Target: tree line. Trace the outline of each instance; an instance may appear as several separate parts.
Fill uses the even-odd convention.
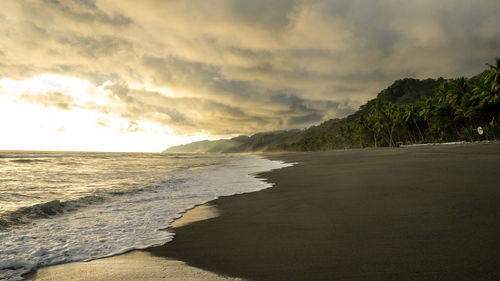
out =
[[[310,136],[293,143],[276,147],[281,150],[322,150],[343,148],[386,147],[393,147],[405,144],[436,143],[458,141],[467,141],[496,140],[500,139],[500,58],[496,57],[496,64],[487,64],[489,68],[478,76],[469,79],[462,77],[443,81],[431,96],[421,96],[416,101],[402,104],[384,100],[380,95],[349,117],[339,120],[330,124],[326,133],[324,127],[313,128]]]

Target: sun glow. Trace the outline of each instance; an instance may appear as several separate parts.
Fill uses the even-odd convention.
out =
[[[83,151],[123,151],[158,152],[170,146],[202,139],[207,136],[197,136],[193,137],[177,136],[172,128],[149,120],[131,120],[120,115],[120,98],[108,89],[109,81],[95,87],[88,81],[73,77],[45,74],[19,81],[7,78],[0,79],[0,126],[1,133],[0,144],[0,150],[50,150]]]

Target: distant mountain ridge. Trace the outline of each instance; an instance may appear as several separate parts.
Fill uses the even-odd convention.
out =
[[[277,150],[270,148],[270,146],[275,147],[280,144],[292,143],[301,139],[302,135],[304,135],[304,131],[298,130],[291,130],[287,131],[280,131],[260,133],[255,134],[249,137],[244,135],[229,139],[214,140],[212,141],[207,140],[171,147],[162,152],[166,153],[237,153],[262,151]]]
[[[293,130],[257,133],[249,137],[244,135],[230,139],[212,140],[214,141],[205,140],[172,147],[162,151],[165,153],[233,153],[250,152],[267,151],[298,150],[286,148],[298,142],[303,141],[312,136],[319,136],[330,137],[325,132],[331,129],[335,130],[336,125],[347,121],[359,115],[367,113],[373,106],[376,99],[372,99],[362,106],[357,112],[342,119],[331,119],[318,125],[301,130],[297,129]],[[440,84],[446,80],[442,78],[421,80],[410,78],[405,78],[394,82],[391,86],[381,91],[376,97],[384,101],[402,104],[414,102],[422,96],[427,97],[432,97]]]
[[[375,146],[396,146],[400,144],[455,141],[460,140],[472,141],[490,139],[500,139],[500,66],[500,59],[496,57],[496,65],[487,64],[490,68],[471,78],[446,79],[442,78],[424,80],[408,78],[397,80],[387,88],[381,91],[376,97],[360,107],[358,111],[344,118],[328,120],[318,125],[303,129],[258,133],[251,136],[239,136],[234,138],[210,141],[206,140],[168,148],[162,152],[171,153],[227,153],[281,151],[312,151]],[[484,133],[478,134],[478,126],[483,126]]]

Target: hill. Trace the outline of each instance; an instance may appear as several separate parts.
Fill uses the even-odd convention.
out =
[[[301,130],[293,130],[258,133],[251,136],[240,136],[235,138],[212,141],[202,141],[169,148],[163,151],[169,153],[217,153],[275,151],[312,151],[362,147],[395,146],[401,144],[454,141],[459,140],[472,141],[486,139],[498,139],[500,135],[500,127],[497,121],[500,117],[500,83],[500,59],[496,58],[496,65],[489,65],[489,69],[471,78],[446,79],[442,78],[421,80],[408,78],[398,80],[378,94],[376,98],[370,100],[354,113],[344,118],[328,120],[318,125]],[[479,125],[484,130],[482,134],[477,133]]]

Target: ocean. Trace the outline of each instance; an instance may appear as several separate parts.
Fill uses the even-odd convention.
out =
[[[223,154],[213,155],[189,154],[50,152],[0,151],[0,280],[21,280],[23,275],[40,267],[77,261],[85,261],[119,254],[135,249],[141,249],[166,243],[173,239],[174,234],[165,231],[176,218],[189,209],[222,196],[257,191],[267,188],[272,185],[252,175],[256,173],[285,167],[291,164],[268,160],[256,155]]]

